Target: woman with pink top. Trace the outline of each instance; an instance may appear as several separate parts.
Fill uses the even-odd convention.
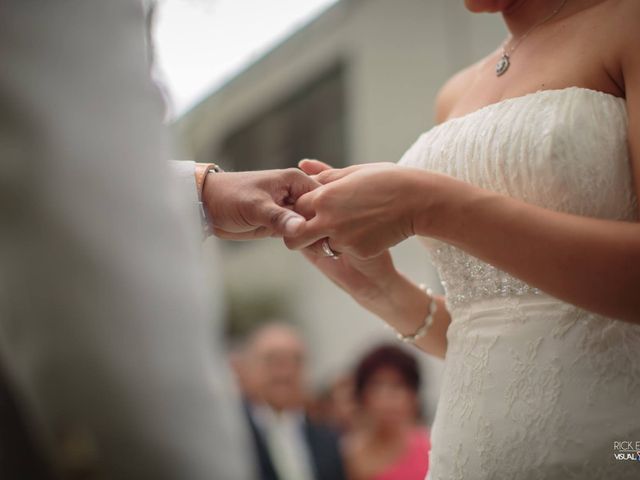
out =
[[[349,480],[423,480],[428,470],[428,452],[430,448],[428,429],[418,424],[420,378],[419,369],[415,358],[404,350],[395,346],[381,346],[371,351],[362,359],[355,372],[355,395],[362,414],[358,427],[344,439],[344,454]]]

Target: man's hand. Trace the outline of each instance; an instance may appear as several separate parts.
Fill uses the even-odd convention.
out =
[[[293,206],[299,197],[317,188],[320,184],[300,170],[294,169],[276,170],[230,173],[231,172],[209,173],[204,183],[202,200],[213,229],[213,233],[220,238],[235,240],[245,240],[276,236],[295,236],[305,223],[305,218],[292,210]]]

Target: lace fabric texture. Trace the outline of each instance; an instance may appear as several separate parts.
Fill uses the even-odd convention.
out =
[[[559,300],[446,243],[424,239],[445,288],[447,305],[452,315],[441,395],[432,433],[431,480],[568,479],[640,478],[640,462],[621,462],[614,459],[613,441],[623,439],[640,442],[640,327],[593,314]],[[400,164],[440,172],[490,190],[553,210],[598,218],[633,221],[637,220],[637,199],[634,192],[627,143],[627,114],[625,100],[581,87],[561,90],[542,91],[490,105],[468,115],[445,122],[422,135],[401,160]]]

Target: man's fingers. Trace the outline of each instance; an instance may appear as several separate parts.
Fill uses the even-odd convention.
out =
[[[283,177],[284,182],[286,182],[286,187],[289,194],[288,198],[286,200],[288,203],[293,204],[298,200],[298,198],[307,193],[312,191],[321,186],[321,184],[313,177],[309,176],[300,170],[296,169],[288,169]]]
[[[301,170],[308,175],[316,175],[324,171],[333,169],[332,167],[325,163],[318,160],[309,159],[305,159],[300,161],[298,165]]]

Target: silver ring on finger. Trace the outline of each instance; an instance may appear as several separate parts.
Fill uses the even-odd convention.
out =
[[[327,238],[323,240],[322,244],[322,248],[323,252],[326,257],[330,257],[336,260],[338,259],[340,254],[332,249],[329,243],[329,239]]]

